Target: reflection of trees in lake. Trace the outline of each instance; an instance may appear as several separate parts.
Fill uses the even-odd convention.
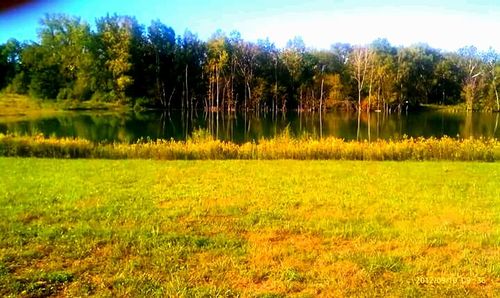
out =
[[[358,129],[358,113],[307,113],[261,114],[259,117],[251,113],[239,113],[220,114],[218,123],[216,113],[190,113],[173,111],[162,113],[113,114],[91,113],[71,113],[46,118],[24,119],[17,121],[10,119],[4,122],[0,118],[0,132],[14,132],[22,134],[33,134],[42,133],[47,136],[68,137],[79,137],[96,141],[110,141],[133,142],[142,137],[183,140],[190,136],[194,130],[205,129],[221,139],[240,143],[265,138],[269,138],[282,134],[284,130],[289,130],[291,136],[299,137],[306,136],[320,137],[332,136],[349,140],[357,138],[371,140],[377,139],[400,138],[405,134],[411,137],[426,137],[447,135],[453,137],[459,136],[466,138],[471,136],[500,137],[499,119],[500,113],[473,113],[429,112],[407,115],[377,113],[367,114],[366,112],[359,115],[359,131]]]

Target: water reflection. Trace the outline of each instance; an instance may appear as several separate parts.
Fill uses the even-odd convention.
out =
[[[458,113],[438,111],[409,114],[360,113],[333,112],[324,114],[312,113],[262,114],[258,116],[251,114],[223,114],[198,112],[186,113],[173,111],[162,113],[149,112],[145,113],[113,114],[84,112],[63,114],[56,116],[27,119],[19,118],[0,119],[0,132],[14,132],[24,134],[33,134],[42,133],[47,136],[68,137],[78,137],[96,141],[109,141],[134,142],[140,138],[185,140],[195,129],[206,129],[219,139],[233,141],[238,143],[272,137],[281,134],[285,130],[289,130],[292,136],[310,136],[321,137],[332,136],[349,140],[399,139],[404,135],[415,137],[440,137],[445,135],[453,137],[493,137],[500,138],[499,118],[500,114],[484,113]]]

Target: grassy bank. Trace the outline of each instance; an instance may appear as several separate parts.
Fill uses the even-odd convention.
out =
[[[448,105],[430,104],[422,104],[418,107],[422,110],[432,111],[435,110],[454,111],[466,111],[467,109],[466,105],[463,103],[459,103],[461,104],[452,105]]]
[[[26,96],[13,94],[8,94],[0,93],[0,117],[15,116],[33,115],[50,114],[55,114],[58,110],[53,104],[30,98]]]
[[[29,116],[34,116],[51,115],[65,111],[84,110],[102,110],[125,111],[129,109],[126,106],[115,103],[109,103],[90,101],[83,101],[85,102],[67,100],[63,101],[49,100],[40,100],[23,95],[0,93],[0,117]]]
[[[0,134],[0,156],[67,158],[143,159],[181,160],[206,159],[297,159],[302,160],[313,159],[356,160],[439,160],[478,161],[494,161],[500,159],[500,142],[495,139],[454,139],[445,137],[440,139],[432,138],[405,139],[393,141],[381,140],[370,142],[346,141],[334,138],[315,139],[309,138],[292,138],[285,134],[270,140],[264,139],[257,142],[238,144],[216,140],[207,135],[199,135],[187,141],[162,140],[154,141],[141,141],[133,144],[123,143],[94,143],[81,139],[68,139],[46,138],[42,136],[27,136],[5,135]]]
[[[441,111],[458,112],[462,112],[467,111],[467,105],[464,103],[458,103],[460,104],[451,105],[429,104],[420,104],[419,107],[420,110],[433,111]],[[496,107],[490,107],[476,108],[472,110],[475,112],[500,112]]]
[[[211,161],[63,160],[0,158],[0,295],[30,296],[43,295],[74,296],[94,295],[99,296],[266,297],[417,296],[500,296],[500,197],[500,166],[496,163],[411,162],[295,161]]]

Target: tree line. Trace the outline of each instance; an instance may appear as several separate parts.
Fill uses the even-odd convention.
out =
[[[393,111],[425,104],[464,104],[467,109],[500,110],[499,93],[500,54],[491,49],[482,53],[471,45],[454,52],[444,52],[424,44],[395,47],[385,39],[378,39],[367,45],[333,44],[329,50],[308,49],[300,37],[290,40],[284,48],[279,48],[267,39],[254,42],[245,41],[238,32],[225,33],[217,30],[206,42],[187,30],[183,35],[177,35],[172,28],[157,20],[146,27],[130,16],[108,15],[96,20],[95,29],[77,17],[62,15],[46,15],[40,22],[37,42],[22,43],[12,38],[0,47],[0,88],[12,93],[27,94],[40,99],[117,102],[143,107],[166,109],[204,109],[210,111],[263,111],[274,112],[295,109],[302,111],[340,109]]]

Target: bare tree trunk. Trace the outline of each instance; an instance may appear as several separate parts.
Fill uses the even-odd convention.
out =
[[[277,109],[278,103],[277,104],[278,96],[278,90],[277,73],[277,63],[278,61],[276,57],[275,64],[275,76],[274,97],[274,104],[273,102],[274,107],[273,108],[275,113],[277,113]]]
[[[213,109],[214,101],[215,77],[215,65],[211,74],[210,83],[210,96],[209,101],[210,105],[209,107],[209,111],[212,111]]]
[[[171,101],[176,90],[175,86],[174,89],[173,89],[168,101],[168,107],[170,110],[171,105]]]
[[[367,128],[368,134],[368,141],[371,142],[371,116],[369,110],[367,114],[368,118],[368,124]]]
[[[219,108],[219,71],[217,66],[215,66],[216,72],[216,110],[220,109]],[[217,118],[218,120],[218,117]]]
[[[377,110],[380,111],[380,99],[381,87],[379,84],[377,94]]]
[[[228,112],[232,111],[231,110],[231,105],[235,106],[234,93],[234,80],[235,66],[234,57],[232,60],[231,77],[230,96],[230,100],[228,106]]]
[[[211,86],[211,82],[209,82],[209,90],[207,96],[204,97],[205,106],[205,110],[206,112],[209,108],[210,100]]]
[[[497,113],[496,118],[495,126],[494,129],[493,136],[495,136],[498,126],[500,113]]]
[[[302,90],[302,86],[300,87],[300,91],[299,106],[299,113],[302,112],[302,108],[304,107],[302,107],[303,95]]]
[[[247,90],[246,86],[248,86],[248,82],[246,76],[245,77],[245,81],[244,96],[244,107],[246,113],[247,110]]]
[[[377,133],[377,139],[379,139],[380,135],[380,113],[377,113],[377,117],[376,115],[377,119],[376,127],[377,131],[376,129]]]
[[[228,100],[228,94],[226,93],[230,92],[227,90],[229,89],[227,85],[230,83],[227,80],[222,87],[222,91],[221,94],[222,96],[220,104],[220,109],[217,109],[223,112],[224,112],[224,108],[226,103]]]
[[[319,107],[321,113],[323,109],[323,94],[324,82],[324,78],[322,78],[321,85],[320,96],[320,100]]]
[[[368,104],[367,110],[369,114],[371,107],[371,99],[372,91],[373,75],[373,68],[371,65],[370,74],[369,87]]]
[[[312,109],[314,112],[315,106],[315,97],[314,88],[312,88],[311,93],[312,98],[311,99],[311,103],[309,109],[310,110]]]
[[[186,107],[189,108],[189,96],[188,79],[188,66],[186,63],[185,72],[185,93]]]
[[[248,98],[250,102],[251,104],[252,102],[252,98],[250,85],[248,81],[247,81],[248,97]]]
[[[358,113],[357,117],[358,115],[357,122],[357,141],[361,140],[360,139],[360,127],[361,115],[361,111],[362,110],[358,109]]]
[[[160,94],[162,106],[165,107],[167,106],[166,97],[166,93],[165,86],[163,82],[161,82],[161,94]]]
[[[356,48],[354,55],[354,61],[353,61],[355,68],[355,75],[354,77],[357,82],[358,88],[358,110],[361,110],[361,93],[364,86],[365,79],[366,73],[368,66],[369,53],[369,49],[365,47],[366,48]]]
[[[161,85],[160,80],[160,70],[159,55],[158,51],[155,46],[155,54],[156,70],[156,79],[157,95],[159,98],[160,102],[163,107],[165,107],[165,99],[162,95]]]
[[[182,114],[184,112],[185,96],[185,84],[183,81],[182,85],[181,98],[181,110]]]
[[[497,110],[499,113],[500,111],[500,106],[498,90],[496,85],[496,81],[494,76],[493,81],[494,89],[496,98]]]
[[[361,88],[358,87],[358,111],[361,111]]]

